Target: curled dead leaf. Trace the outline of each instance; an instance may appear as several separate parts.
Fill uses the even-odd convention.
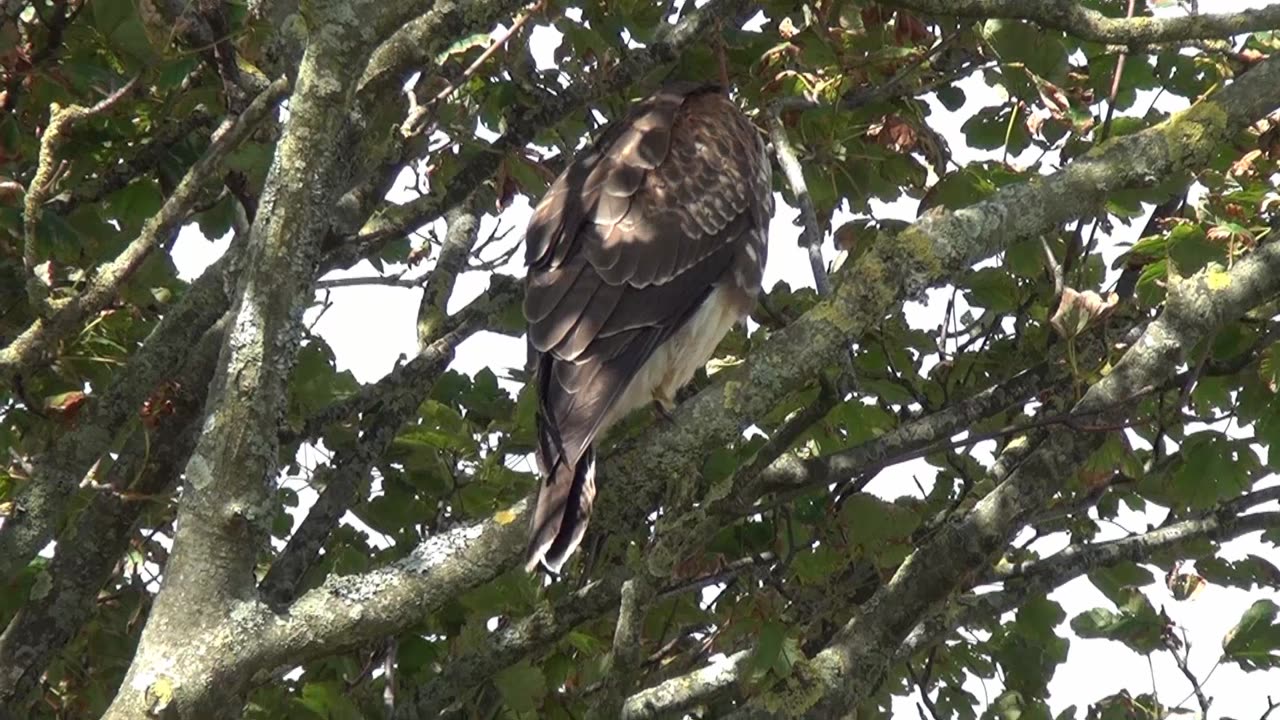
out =
[[[1105,299],[1093,291],[1080,292],[1068,287],[1063,289],[1063,291],[1058,307],[1049,322],[1061,336],[1068,339],[1076,337],[1094,322],[1103,319],[1113,311],[1119,302],[1119,295],[1113,292]]]

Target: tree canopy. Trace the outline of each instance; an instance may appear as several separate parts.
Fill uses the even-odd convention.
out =
[[[1161,718],[1176,710],[1210,713],[1215,690],[1154,587],[1185,603],[1211,587],[1257,594],[1211,655],[1249,679],[1235,705],[1265,717],[1280,656],[1279,484],[1280,300],[1280,4],[1220,14],[1215,3],[1135,0],[403,0],[0,0],[0,688],[0,718],[881,717],[915,704],[923,718]],[[682,395],[670,423],[638,412],[600,442],[600,492],[585,545],[553,582],[520,568],[532,497],[535,394],[521,356],[462,373],[458,348],[480,337],[522,338],[521,229],[515,223],[571,158],[637,99],[676,79],[722,81],[771,146],[780,216],[771,241],[799,259]],[[313,322],[352,284],[386,284],[417,297],[416,352],[368,383],[348,371]],[[1048,687],[1080,638],[1107,638],[1112,653],[1171,659],[1180,680],[1054,699]],[[196,278],[181,277],[173,251],[182,230],[230,243]],[[1055,591],[1083,577],[1099,592],[1099,607],[1068,615]],[[535,57],[549,27],[558,39],[548,63]]]

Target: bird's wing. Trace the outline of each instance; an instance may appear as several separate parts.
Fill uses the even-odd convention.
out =
[[[761,138],[753,126],[715,86],[669,86],[644,101],[558,177],[535,210],[526,235],[526,259],[529,269],[524,307],[531,350],[536,354],[539,397],[539,461],[548,480],[543,493],[567,495],[569,487],[554,488],[558,465],[571,471],[597,434],[626,387],[655,349],[685,323],[717,284],[730,283],[752,298],[758,290],[765,258],[767,222],[772,212],[771,171]],[[540,498],[535,516],[561,511],[566,497]]]
[[[532,349],[552,361],[542,402],[571,457],[591,441],[612,400],[659,343],[681,325],[728,272],[750,293],[758,288],[765,250],[764,236],[772,206],[768,160],[756,130],[715,86],[679,86],[661,91],[640,104],[590,152],[563,172],[537,206],[526,236],[526,259],[530,269],[524,307]]]

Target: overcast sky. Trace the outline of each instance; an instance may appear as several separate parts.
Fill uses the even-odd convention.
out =
[[[373,382],[390,370],[398,357],[416,353],[415,316],[421,291],[401,288],[364,286],[332,290],[332,304],[314,328],[334,349],[339,369],[348,369],[362,382]],[[1072,639],[1067,662],[1058,668],[1048,701],[1055,714],[1074,704],[1080,718],[1088,704],[1124,688],[1136,695],[1156,688],[1161,702],[1169,706],[1184,701],[1191,689],[1167,652],[1151,656],[1152,663],[1111,641],[1076,639],[1065,625],[1060,629]],[[1190,667],[1203,681],[1220,655],[1221,639],[1251,603],[1264,596],[1280,601],[1275,591],[1247,591],[1210,586],[1190,601],[1174,601],[1158,568],[1150,567],[1158,581],[1145,591],[1150,601],[1186,630],[1192,646]],[[1247,674],[1228,664],[1217,668],[1205,691],[1214,698],[1213,715],[1258,718],[1267,707],[1267,691],[1280,700],[1280,672]],[[792,286],[813,286],[805,253],[797,247],[796,212],[778,198],[778,209],[772,223],[765,288],[783,279]],[[1000,99],[977,75],[962,82],[968,103],[952,114],[933,101],[931,123],[947,137],[957,163],[999,158],[999,154],[967,148],[957,128],[978,109]],[[524,341],[482,332],[461,345],[452,368],[470,374],[488,366],[500,377],[524,364]],[[230,238],[206,240],[192,224],[183,230],[172,254],[182,276],[191,280],[224,251]],[[918,492],[913,477],[929,488],[934,470],[920,459],[885,470],[866,489],[887,499]],[[485,217],[481,224],[482,237],[495,230],[510,231],[505,242],[487,252],[490,258],[521,239],[530,211],[528,201],[520,198],[499,218]],[[1112,607],[1109,601],[1082,577],[1051,593],[1070,618],[1093,607]],[[935,331],[950,293],[935,289],[924,303],[910,304],[907,318],[914,327]],[[1147,515],[1125,511],[1115,526],[1104,523],[1098,541],[1124,535],[1162,521],[1165,509],[1155,508]],[[1280,566],[1280,552],[1259,542],[1257,533],[1229,545],[1222,555],[1236,560],[1253,552]],[[553,68],[552,53],[561,37],[554,29],[544,26],[535,29],[531,43],[540,68]],[[488,285],[486,273],[468,273],[461,277],[449,309],[464,306]],[[874,204],[876,217],[914,220],[916,201],[908,198],[892,205]],[[1203,12],[1227,12],[1270,4],[1259,0],[1201,0]],[[999,678],[984,683],[973,678],[965,687],[980,699],[993,700],[1002,692]],[[1145,217],[1130,225],[1117,227],[1107,262],[1119,252],[1114,243],[1136,241]],[[414,197],[412,173],[406,172],[389,198],[398,203]],[[1034,547],[1044,555],[1066,546],[1065,535],[1039,541]],[[316,495],[300,483],[290,483],[300,493],[299,522]],[[354,277],[374,275],[372,267],[365,262],[349,271],[332,274],[328,277]],[[914,718],[916,697],[900,700],[895,713]],[[990,462],[993,442],[977,446],[973,455],[982,462]],[[1165,95],[1157,106],[1172,111],[1186,104]],[[522,275],[522,252],[503,271]],[[1028,166],[1038,153],[1030,151],[1010,161]],[[1140,114],[1151,100],[1151,94],[1134,105]],[[1176,6],[1159,11],[1163,16],[1182,13]],[[440,233],[442,222],[422,231]],[[852,216],[838,214],[833,227]],[[307,315],[310,323],[318,313],[315,308]],[[1183,707],[1195,708],[1192,698]],[[308,457],[310,466],[320,457]],[[1263,484],[1276,483],[1274,475]]]

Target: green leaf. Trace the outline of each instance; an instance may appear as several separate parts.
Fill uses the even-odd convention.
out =
[[[1155,582],[1154,575],[1147,569],[1129,561],[1126,561],[1112,566],[1099,568],[1089,572],[1088,577],[1092,584],[1110,600],[1118,605],[1125,603],[1132,592],[1148,586]]]
[[[297,704],[309,711],[316,717],[326,720],[361,720],[364,716],[357,705],[352,700],[339,681],[327,681],[325,682],[310,682],[303,687],[301,699],[296,700]]]
[[[954,112],[958,110],[964,105],[965,97],[963,90],[956,86],[946,86],[937,91],[937,97],[940,103],[949,111]]]
[[[396,644],[397,659],[397,669],[401,672],[411,676],[430,668],[442,655],[442,649],[439,644],[430,641],[419,635],[413,634],[400,637]]]
[[[1184,223],[1176,226],[1169,232],[1167,248],[1169,257],[1174,263],[1179,275],[1188,276],[1202,269],[1210,262],[1225,262],[1226,256],[1224,248],[1208,240],[1202,227],[1194,224]]]
[[[133,14],[133,8],[131,0],[95,0],[89,6],[92,12],[94,27],[104,35],[109,35],[122,23]]]
[[[1103,638],[1120,642],[1141,654],[1148,654],[1163,647],[1162,638],[1166,622],[1158,615],[1143,595],[1132,591],[1117,613],[1103,608],[1095,608],[1076,616],[1070,623],[1072,630],[1082,638]]]
[[[1251,474],[1260,467],[1260,462],[1252,449],[1245,443],[1231,439],[1216,431],[1203,431],[1189,436],[1184,441],[1179,452],[1180,463],[1173,472],[1170,485],[1171,499],[1193,509],[1207,509],[1214,506],[1218,501],[1233,498],[1247,491],[1251,484]]]
[[[885,565],[891,565],[901,560],[912,549],[909,540],[911,534],[919,524],[920,518],[917,513],[901,505],[884,501],[870,494],[858,493],[848,498],[841,508],[840,517],[850,544]]]
[[[1229,561],[1216,557],[1197,560],[1196,571],[1208,581],[1216,584],[1252,590],[1256,587],[1263,588],[1267,587],[1280,588],[1280,569],[1270,561],[1257,555],[1250,554],[1241,560]]]
[[[532,712],[539,708],[547,691],[545,677],[540,669],[533,666],[526,660],[500,671],[494,678],[494,684],[501,694],[507,706],[512,710],[518,712]]]
[[[1276,622],[1278,606],[1268,598],[1257,601],[1244,612],[1239,622],[1224,636],[1222,644],[1225,657],[1237,663],[1246,671],[1260,670],[1280,667],[1280,625]]]
[[[970,274],[964,284],[969,290],[966,295],[970,303],[996,312],[1010,312],[1018,308],[1019,294],[1017,283],[1008,272],[1000,268],[983,268]]]
[[[758,637],[751,661],[751,666],[754,672],[763,673],[773,668],[782,650],[783,643],[786,638],[786,626],[774,621],[765,623],[758,631]]]
[[[111,203],[117,218],[123,226],[135,230],[157,213],[164,203],[164,198],[156,181],[148,178],[134,181],[112,196]]]

